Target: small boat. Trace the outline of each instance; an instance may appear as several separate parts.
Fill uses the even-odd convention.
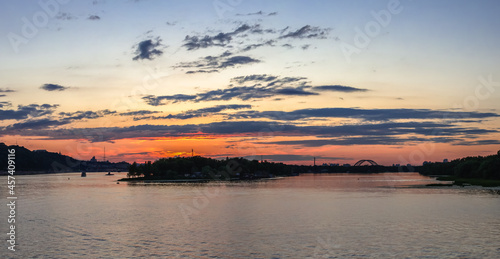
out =
[[[109,172],[106,174],[104,175],[110,176],[111,175],[115,175],[110,172]]]
[[[81,172],[81,177],[86,177],[86,172],[84,171]]]

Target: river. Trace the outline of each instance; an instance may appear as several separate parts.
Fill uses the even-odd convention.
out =
[[[78,173],[18,176],[16,180],[16,252],[9,251],[5,233],[9,233],[8,210],[4,204],[0,214],[0,228],[4,235],[0,258],[263,258],[500,258],[500,190],[474,187],[423,187],[436,180],[414,173],[355,174],[315,174],[253,182],[158,184],[124,183],[117,184],[116,180],[125,177],[125,172],[106,177],[103,173],[90,173],[84,178]],[[7,177],[1,176],[0,190],[7,205]]]

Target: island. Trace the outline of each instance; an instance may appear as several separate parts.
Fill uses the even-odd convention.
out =
[[[298,175],[297,167],[280,163],[270,162],[266,161],[250,160],[243,158],[228,158],[220,160],[198,156],[190,157],[177,157],[163,158],[159,159],[154,162],[148,161],[142,164],[134,163],[130,165],[127,177],[118,181],[157,181],[180,182],[195,182],[218,181],[245,180],[252,180],[288,176]]]

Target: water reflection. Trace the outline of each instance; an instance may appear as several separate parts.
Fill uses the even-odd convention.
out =
[[[497,238],[500,234],[500,201],[499,190],[470,187],[448,187],[430,188],[423,185],[436,182],[431,178],[409,173],[395,174],[371,174],[305,175],[275,180],[265,180],[253,182],[213,182],[201,184],[116,184],[117,179],[125,177],[125,173],[107,176],[102,173],[89,173],[85,179],[76,174],[68,174],[39,176],[20,176],[18,188],[20,206],[19,211],[19,251],[15,251],[18,258],[38,257],[59,258],[81,257],[92,258],[133,258],[146,257],[169,258],[181,257],[190,258],[359,258],[363,257],[378,258],[430,257],[451,258],[497,258],[499,254]],[[0,210],[0,218],[6,218],[5,210]]]

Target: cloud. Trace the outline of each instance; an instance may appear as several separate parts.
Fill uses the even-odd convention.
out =
[[[230,43],[233,39],[233,37],[237,35],[252,29],[252,27],[246,24],[244,24],[239,27],[234,30],[234,31],[226,33],[219,33],[213,36],[206,35],[204,36],[191,36],[187,35],[184,40],[185,43],[183,45],[188,51],[204,48],[215,47],[213,46],[223,47]]]
[[[90,16],[86,19],[91,20],[95,20],[93,21],[97,20],[100,20],[101,19],[100,16],[96,15],[88,15]]]
[[[12,103],[7,101],[3,101],[1,102],[0,103],[0,109],[3,109],[5,107],[11,107],[12,105]],[[1,110],[0,112],[1,114]]]
[[[0,93],[16,92],[14,90],[8,89],[0,88]]]
[[[212,90],[190,95],[181,94],[164,96],[157,96],[149,95],[142,98],[147,104],[155,106],[164,105],[168,103],[174,103],[190,101],[194,102],[213,101],[225,101],[235,99],[246,101],[281,96],[308,96],[319,95],[319,93],[312,91],[316,88],[309,85],[305,77],[282,77],[264,74],[254,74],[252,75],[235,77],[231,79],[231,83],[236,83],[237,85],[231,84],[228,88]],[[355,88],[359,91],[364,91],[362,89],[351,87],[346,87],[339,90],[345,92],[354,91]],[[239,63],[239,61],[232,61]],[[325,90],[320,87],[323,91]]]
[[[265,46],[276,46],[273,44],[277,41],[273,40],[269,40],[267,41],[262,43],[254,44],[250,44],[244,47],[241,51],[243,52],[250,51],[250,50]]]
[[[240,14],[236,14],[236,16],[274,16],[278,14],[279,13],[275,12],[268,13],[261,11],[257,11],[259,12],[252,13]]]
[[[138,111],[124,112],[119,114],[119,115],[124,116],[141,116],[154,114],[161,113],[160,111],[141,110],[140,110]]]
[[[302,39],[307,38],[312,39],[310,38],[321,39],[326,39],[327,36],[329,32],[329,29],[324,29],[317,27],[313,27],[309,25],[307,25],[295,31],[291,32],[279,37],[282,38],[291,38]]]
[[[197,61],[191,62],[181,62],[173,68],[195,68],[198,70],[191,70],[186,72],[187,74],[202,73],[210,73],[219,72],[219,70],[237,66],[240,65],[244,65],[262,62],[259,60],[255,59],[248,56],[233,56],[233,53],[227,51],[218,56],[206,56],[202,58]]]
[[[44,136],[50,139],[86,139],[97,142],[133,138],[185,137],[202,135],[224,137],[230,136],[241,137],[258,137],[261,132],[266,131],[272,132],[273,136],[309,138],[313,137],[317,139],[311,139],[276,141],[256,138],[255,144],[299,145],[304,146],[345,145],[390,145],[413,144],[425,142],[460,144],[465,139],[469,139],[492,133],[498,133],[498,131],[469,127],[465,128],[449,123],[417,122],[393,122],[370,124],[357,124],[314,126],[295,125],[291,124],[265,121],[226,121],[203,124],[169,125],[152,125],[148,124],[126,127],[92,128],[50,129],[41,127],[37,129],[22,127],[18,124],[16,130],[5,130],[6,135]],[[61,122],[47,120],[32,122],[38,125],[56,125]]]
[[[500,115],[495,113],[467,112],[447,111],[424,109],[370,109],[348,108],[320,108],[318,109],[301,109],[288,112],[280,111],[254,111],[242,112],[232,115],[231,118],[244,118],[246,119],[251,118],[255,119],[260,118],[266,118],[274,120],[284,120],[291,121],[303,119],[318,118],[351,118],[360,119],[368,121],[384,121],[404,119],[425,119],[429,120],[433,119],[448,120],[480,119],[500,117]]]
[[[324,85],[322,86],[316,86],[313,88],[314,90],[323,91],[327,91],[346,92],[363,92],[370,91],[367,89],[359,88],[347,86],[337,85]]]
[[[225,60],[220,64],[218,68],[223,68],[232,67],[238,65],[249,64],[254,63],[258,63],[261,61],[247,56],[234,56]]]
[[[198,98],[194,95],[175,94],[177,95],[165,96],[159,96],[149,95],[142,98],[148,104],[154,106],[158,106],[163,105],[167,102],[175,103],[180,102],[192,101]]]
[[[68,89],[71,87],[67,87],[56,84],[44,84],[39,88],[48,91],[63,91]]]
[[[19,105],[17,110],[0,110],[0,120],[21,120],[25,119],[29,117],[39,117],[52,114],[58,106],[57,104],[55,105],[46,104],[40,105],[35,104],[25,105]],[[6,106],[10,106],[10,102],[2,107]]]
[[[58,13],[55,17],[56,19],[61,20],[70,20],[77,19],[76,17],[69,13],[62,12]]]
[[[137,55],[132,59],[135,60],[144,60],[142,59],[152,60],[156,57],[162,56],[163,52],[163,51],[159,49],[158,48],[164,45],[161,44],[161,39],[158,37],[154,40],[151,39],[142,41],[141,42],[137,44],[137,48],[135,52]]]
[[[227,110],[232,110],[249,109],[253,106],[249,105],[229,104],[231,105],[219,105],[211,107],[198,109],[196,110],[191,110],[184,112],[176,114],[170,114],[166,116],[153,116],[138,118],[134,118],[134,120],[151,119],[157,120],[160,119],[178,119],[182,120],[194,118],[210,116],[215,115],[221,115],[220,112]]]
[[[115,113],[117,112],[106,109],[107,110],[93,111],[86,111],[66,112],[60,112],[59,114],[64,120],[71,121],[87,119],[94,119],[106,116],[106,115],[117,114]]]

